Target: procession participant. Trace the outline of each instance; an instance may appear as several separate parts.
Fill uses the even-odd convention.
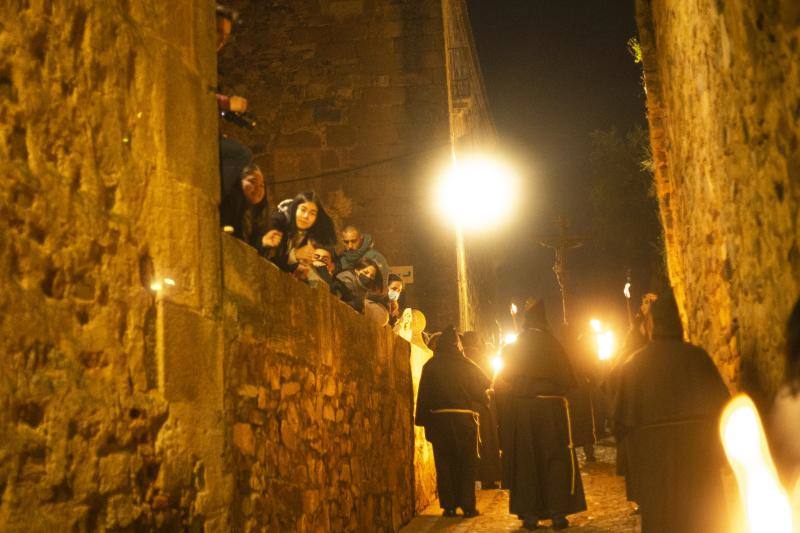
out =
[[[486,404],[479,404],[478,409],[480,420],[480,455],[478,471],[478,478],[483,489],[498,488],[502,475],[501,468],[496,408],[494,400],[490,395]],[[467,331],[462,334],[461,339],[466,357],[477,365],[487,374],[492,373],[485,347],[477,331]]]
[[[652,332],[650,312],[650,306],[655,297],[651,292],[643,297],[639,311],[633,319],[619,354],[612,362],[612,367],[602,385],[603,391],[610,400],[611,406],[611,423],[616,445],[616,475],[625,477],[626,499],[631,502],[637,503],[635,488],[632,483],[633,479],[627,442],[616,430],[613,413],[618,396],[621,382],[621,374],[625,364],[631,357],[648,343]],[[636,511],[638,514],[638,503]]]
[[[627,361],[621,370],[620,385],[615,410],[615,430],[624,440],[627,446],[631,480],[640,509],[643,533],[692,533],[724,531],[723,525],[715,522],[725,517],[721,469],[724,464],[724,458],[717,430],[719,416],[730,395],[711,359],[703,349],[682,341],[682,327],[674,299],[671,294],[659,297],[651,306],[652,340]]]
[[[787,321],[785,332],[785,382],[776,395],[770,416],[770,443],[773,450],[776,466],[783,479],[785,486],[794,493],[798,493],[795,487],[800,486],[800,299],[798,299]]]
[[[489,380],[477,365],[464,356],[462,344],[452,326],[448,326],[437,339],[434,355],[423,367],[420,379],[415,419],[415,424],[424,427],[426,439],[432,443],[437,477],[437,490],[440,506],[444,511],[444,516],[456,516],[456,508],[461,508],[465,517],[477,516],[475,489],[478,455],[478,440],[477,407],[485,401]]]
[[[551,519],[553,529],[559,530],[570,526],[566,516],[587,509],[576,455],[572,443],[568,401],[565,396],[576,384],[568,358],[563,348],[550,331],[543,302],[537,300],[528,308],[523,329],[516,342],[505,349],[505,368],[501,376],[508,384],[507,398],[501,418],[504,464],[510,491],[510,512],[520,517],[526,529],[536,529],[542,519]]]

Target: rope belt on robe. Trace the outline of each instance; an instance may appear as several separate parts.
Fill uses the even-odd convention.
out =
[[[472,410],[466,409],[445,408],[443,409],[437,409],[429,411],[434,414],[446,414],[451,413],[468,414],[472,415],[473,419],[476,423],[477,445],[476,451],[478,459],[480,459],[480,446],[482,442],[480,436],[480,417],[478,412]]]
[[[651,429],[681,425],[704,423],[713,423],[714,419],[711,417],[692,417],[694,418],[677,419],[677,420],[657,422],[640,426],[635,429]]]
[[[564,406],[567,424],[568,434],[568,446],[570,455],[571,473],[571,486],[570,495],[574,495],[576,487],[576,470],[574,446],[573,441],[571,416],[570,413],[569,402],[567,398],[563,396],[549,395],[537,395],[536,398],[541,399],[552,399],[561,401]]]

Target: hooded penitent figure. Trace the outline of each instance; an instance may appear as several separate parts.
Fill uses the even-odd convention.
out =
[[[423,367],[419,384],[415,424],[424,427],[426,439],[432,443],[437,477],[437,489],[440,505],[446,516],[454,516],[456,508],[461,507],[466,517],[478,514],[475,505],[475,486],[478,457],[478,445],[477,408],[485,402],[489,379],[472,361],[465,357],[458,336],[450,325],[439,337],[433,357]]]
[[[682,341],[682,328],[674,299],[669,294],[656,300],[651,306],[652,326],[652,340],[628,360],[621,370],[619,389],[615,409],[615,431],[625,442],[628,452],[628,477],[640,506],[643,533],[691,533],[727,531],[721,520],[726,516],[720,474],[724,460],[718,435],[718,418],[730,394],[706,351]]]
[[[565,350],[549,330],[543,302],[538,301],[527,311],[524,327],[516,342],[504,349],[505,368],[500,375],[506,384],[501,415],[501,444],[504,456],[504,478],[510,488],[510,512],[520,517],[528,528],[536,527],[539,520],[552,519],[554,529],[562,529],[568,526],[566,515],[586,510],[586,505],[576,456],[570,440],[569,407],[565,396],[576,384]]]
[[[499,448],[496,406],[491,396],[486,403],[478,406],[478,410],[480,418],[480,457],[478,471],[478,479],[481,483],[483,489],[494,488],[500,483],[502,477]],[[488,354],[478,332],[474,331],[467,331],[461,335],[465,356],[480,367],[482,371],[488,375],[492,372]]]
[[[788,319],[785,336],[786,340],[785,353],[786,382],[777,393],[771,413],[770,420],[770,443],[775,461],[786,487],[794,488],[800,479],[800,299],[798,299]]]

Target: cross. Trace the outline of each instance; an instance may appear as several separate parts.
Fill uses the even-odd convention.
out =
[[[579,247],[588,239],[582,236],[575,236],[568,235],[569,223],[565,217],[559,215],[558,219],[559,229],[559,235],[540,237],[539,244],[545,247],[552,248],[555,252],[555,259],[553,270],[560,288],[562,301],[562,322],[565,327],[568,323],[567,318],[567,294],[566,279],[567,275],[566,254],[567,250]]]

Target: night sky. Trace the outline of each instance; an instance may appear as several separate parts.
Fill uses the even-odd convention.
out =
[[[641,66],[635,64],[626,44],[629,38],[636,35],[633,0],[469,0],[473,30],[490,106],[503,149],[510,151],[527,183],[526,201],[505,231],[506,252],[499,257],[499,302],[530,295],[546,297],[551,323],[558,323],[560,316],[558,290],[552,270],[552,252],[539,246],[533,235],[555,232],[557,215],[564,214],[571,220],[573,233],[592,235],[587,173],[591,131],[615,127],[622,133],[645,121],[645,96],[640,82]],[[612,288],[592,278],[598,253],[589,245],[572,253],[570,258],[573,322],[597,311],[623,319],[624,304],[620,294],[626,273],[622,272]]]

